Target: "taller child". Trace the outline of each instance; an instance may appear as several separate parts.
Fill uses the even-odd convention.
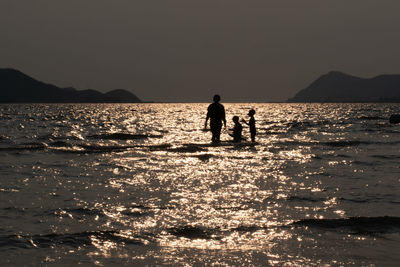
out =
[[[207,124],[209,119],[210,119],[210,126],[212,133],[212,142],[215,143],[219,143],[220,141],[220,135],[222,126],[222,122],[226,128],[226,126],[225,109],[223,105],[219,103],[220,99],[221,99],[219,95],[214,95],[213,100],[214,102],[208,106],[207,115],[205,122],[205,128],[207,128]]]
[[[255,114],[255,110],[253,109],[251,109],[248,114],[249,118],[250,116],[249,122],[247,122],[244,120],[241,121],[245,123],[250,126],[251,141],[254,142],[255,142],[256,130],[255,120],[254,116]]]

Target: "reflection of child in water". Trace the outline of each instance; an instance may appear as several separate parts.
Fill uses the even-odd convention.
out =
[[[232,135],[234,139],[233,141],[236,142],[241,142],[242,138],[242,126],[239,122],[239,118],[238,116],[234,116],[232,119],[235,124],[233,130],[233,135]]]
[[[251,141],[254,142],[255,142],[256,130],[254,114],[255,114],[255,110],[253,109],[251,109],[248,114],[248,116],[250,116],[249,122],[248,123],[244,120],[241,121],[245,123],[248,125],[249,125],[250,129]]]

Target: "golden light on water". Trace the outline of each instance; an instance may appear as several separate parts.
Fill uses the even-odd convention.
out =
[[[65,251],[69,255],[85,252],[93,264],[105,266],[116,259],[139,265],[197,265],[204,261],[206,265],[229,266],[292,265],[297,266],[314,265],[315,253],[322,251],[320,240],[326,232],[311,224],[330,224],[329,220],[350,217],[357,213],[354,203],[363,203],[370,189],[385,182],[363,182],[365,172],[373,168],[352,156],[361,150],[357,145],[348,148],[345,134],[339,132],[353,126],[339,124],[333,133],[331,123],[327,121],[336,119],[335,114],[329,114],[321,121],[317,111],[315,117],[305,116],[294,106],[255,104],[258,131],[257,143],[233,144],[226,141],[216,146],[210,143],[210,132],[203,130],[205,104],[179,105],[122,105],[119,113],[111,106],[99,110],[100,115],[68,129],[71,146],[57,146],[54,153],[64,153],[62,161],[68,162],[68,172],[56,166],[66,162],[56,162],[51,166],[43,167],[39,161],[29,168],[40,175],[20,179],[26,185],[36,184],[54,189],[46,195],[57,203],[50,213],[54,216],[49,222],[51,232],[64,232],[67,239],[80,239],[84,245]],[[227,118],[238,115],[245,118],[251,104],[226,104]],[[228,118],[228,127],[222,131],[222,140],[227,141],[232,138],[227,134],[232,126]],[[9,194],[25,192],[18,186],[1,192]],[[346,242],[365,242],[351,235],[344,238]],[[32,206],[44,205],[40,195],[32,201]],[[364,190],[356,195],[351,191],[355,183]],[[59,126],[51,138],[56,139],[64,129]],[[39,248],[38,238],[32,237],[30,245]],[[248,139],[249,131],[244,127],[243,133]]]
[[[125,235],[133,235],[159,228],[163,229],[157,238],[163,256],[172,255],[182,249],[192,249],[216,251],[236,251],[241,252],[263,250],[265,254],[279,262],[279,256],[270,251],[275,245],[276,240],[287,240],[292,238],[291,233],[279,227],[285,224],[280,217],[281,205],[273,204],[268,209],[260,209],[265,201],[273,196],[280,201],[284,201],[288,198],[287,186],[291,179],[279,170],[281,165],[288,161],[303,164],[311,159],[312,155],[304,153],[304,149],[282,151],[277,154],[270,152],[275,148],[269,146],[260,148],[264,151],[242,148],[234,150],[228,147],[207,147],[208,152],[200,151],[188,152],[183,156],[174,152],[162,151],[155,151],[153,158],[143,157],[134,149],[122,157],[112,157],[113,165],[119,166],[110,170],[113,176],[108,181],[109,186],[122,194],[129,194],[136,187],[145,188],[152,197],[147,199],[145,206],[138,197],[131,207],[107,205],[103,208],[106,220],[105,226],[122,225],[133,230],[125,230]],[[105,258],[120,244],[93,239],[92,241]],[[258,183],[262,180],[268,183],[279,185],[272,190],[268,187],[262,189]],[[129,175],[133,169],[146,169],[146,173],[136,172],[134,176]],[[163,196],[167,192],[168,202],[163,203]],[[164,186],[162,191],[153,191],[160,185]],[[151,211],[152,217],[146,219],[146,212]],[[182,233],[174,229],[178,227],[183,227]],[[167,143],[172,141],[169,138],[162,140]],[[292,186],[298,186],[294,181]],[[269,264],[275,264],[273,259]],[[190,222],[196,221],[195,226]],[[172,142],[181,142],[176,139]],[[202,159],[207,155],[206,161]]]

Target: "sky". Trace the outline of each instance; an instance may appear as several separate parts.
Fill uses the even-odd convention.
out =
[[[400,1],[396,0],[198,0],[67,0],[63,1],[45,0],[0,0],[0,68],[15,68],[39,80],[62,87],[74,87],[78,89],[95,89],[103,92],[121,88],[131,91],[143,100],[161,102],[210,102],[214,94],[220,94],[223,102],[276,102],[287,100],[320,76],[334,70],[365,78],[383,74],[400,74]]]

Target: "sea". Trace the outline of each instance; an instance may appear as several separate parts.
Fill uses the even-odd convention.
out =
[[[373,103],[337,104],[243,103],[224,103],[228,125],[222,131],[220,144],[211,144],[211,131],[203,129],[208,103],[144,103],[140,104],[0,104],[0,266],[301,266],[398,266],[400,257],[400,124],[389,124],[390,115],[400,113],[400,104]],[[249,128],[243,122],[243,143],[233,143],[229,134],[233,127],[232,116],[247,120],[249,109],[254,109],[257,130],[256,143],[250,142]]]

